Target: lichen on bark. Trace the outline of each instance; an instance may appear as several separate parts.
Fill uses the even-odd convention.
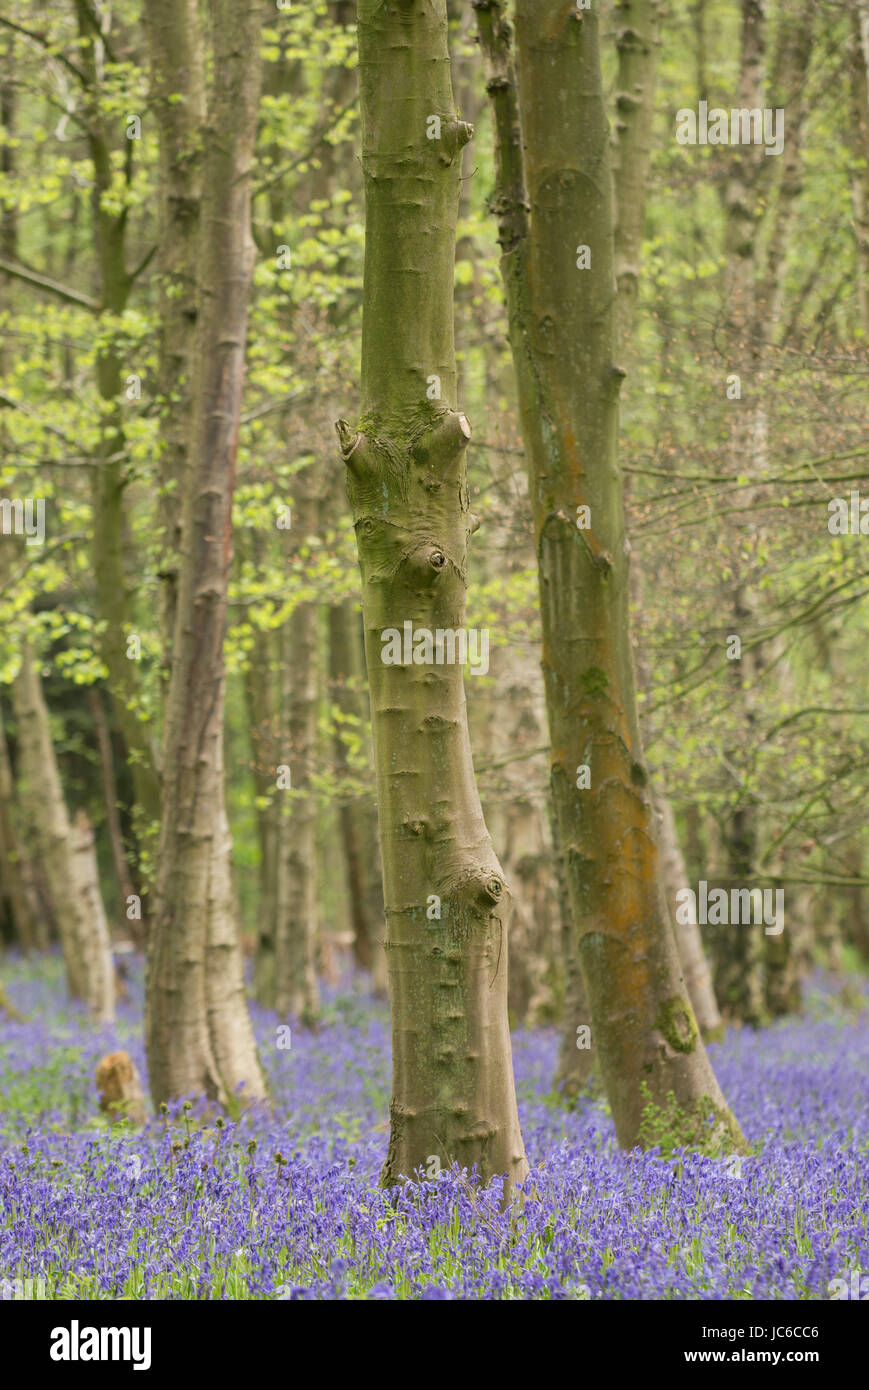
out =
[[[504,280],[537,547],[553,798],[573,924],[573,944],[582,968],[591,1014],[592,1037],[621,1144],[630,1149],[643,1135],[643,1083],[649,1086],[653,1103],[667,1109],[669,1093],[687,1114],[702,1097],[724,1114],[727,1107],[700,1040],[675,1025],[671,1005],[685,990],[667,905],[639,727],[629,613],[629,565],[618,449],[618,395],[623,373],[617,362],[614,226],[609,134],[600,65],[599,17],[594,8],[581,16],[566,0],[516,0],[516,73],[501,2],[478,0],[475,5],[496,129],[496,193]],[[576,769],[590,766],[590,784],[577,786]]]

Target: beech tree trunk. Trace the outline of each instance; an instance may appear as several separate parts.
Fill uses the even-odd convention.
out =
[[[864,67],[867,74],[867,80],[869,80],[869,0],[854,0],[856,8],[857,26],[860,44],[862,50]]]
[[[390,1142],[381,1182],[390,1186],[437,1161],[504,1178],[505,1195],[529,1173],[517,1116],[507,1011],[509,893],[484,822],[471,761],[462,666],[432,661],[423,641],[415,663],[384,664],[383,633],[409,622],[427,634],[464,628],[469,534],[473,531],[465,456],[471,426],[457,406],[453,321],[453,265],[462,149],[473,131],[456,118],[451,86],[445,0],[408,0],[388,7],[379,0],[360,0],[358,18],[366,229],[363,308],[362,415],[358,429],[338,424],[359,551],[383,860],[393,1044],[393,1083]]]
[[[758,326],[758,255],[759,187],[765,180],[770,162],[761,147],[746,145],[732,151],[731,172],[725,194],[725,249],[727,257],[726,290],[730,332],[728,373],[737,373],[746,401],[731,402],[730,433],[731,470],[735,475],[748,467],[756,477],[762,449],[760,408],[762,358],[760,342],[753,330]],[[757,699],[764,677],[765,653],[746,644],[756,620],[758,599],[744,555],[735,546],[730,565],[731,574],[729,631],[747,645],[741,658],[727,662],[733,707],[739,712],[738,746],[726,750],[729,765],[740,766],[743,746],[752,747],[757,735]],[[710,927],[717,999],[726,1021],[759,1027],[765,1020],[762,937],[756,927]],[[753,884],[757,869],[760,828],[757,802],[748,789],[742,788],[733,794],[733,809],[721,829],[727,869],[740,886]],[[742,0],[741,55],[738,106],[748,109],[764,106],[766,38],[766,18],[763,0]]]
[[[290,783],[276,788],[276,834],[275,1006],[281,1017],[292,1016],[307,1024],[313,1023],[319,1011],[319,994],[315,965],[317,926],[316,839],[316,801],[310,784],[316,756],[318,641],[318,605],[313,600],[297,604],[280,631],[281,735],[280,764],[289,769],[282,777]],[[292,585],[294,564],[298,563],[306,542],[316,531],[319,508],[313,464],[295,475],[292,526],[287,533],[287,583]]]
[[[539,666],[535,652],[501,647],[497,658],[505,665],[506,687],[487,692],[489,723],[488,747],[496,767],[483,782],[483,802],[488,824],[510,882],[512,898],[511,953],[508,999],[511,1024],[532,1026],[560,1021],[563,1012],[564,976],[562,925],[558,895],[552,891],[555,865],[547,814],[549,797],[540,769],[545,755],[513,762],[509,757],[525,748],[546,746],[545,713]]]
[[[645,218],[646,195],[651,149],[657,65],[658,29],[660,0],[616,0],[615,12],[618,65],[615,102],[614,171],[615,218],[614,225],[614,263],[618,296],[617,312],[619,342],[624,349],[632,333],[638,294]]]
[[[354,957],[357,965],[371,973],[375,992],[386,994],[385,922],[380,851],[377,837],[376,814],[372,798],[342,799],[338,815],[344,855],[354,943]],[[362,728],[364,738],[369,715],[363,707],[364,652],[362,648],[360,620],[353,604],[346,602],[329,608],[331,698],[345,716],[352,716]],[[345,776],[348,770],[347,754],[339,725],[335,734],[335,761],[338,777]]]
[[[810,902],[807,890],[799,885],[785,885],[787,907],[784,930],[778,934],[764,934],[763,943],[765,974],[765,1009],[771,1018],[800,1013],[802,1006],[802,991],[801,978],[806,969],[807,944],[811,937]],[[775,869],[780,873],[785,867],[785,856],[781,853],[774,861]]]
[[[553,796],[575,932],[592,1018],[593,1039],[621,1145],[658,1143],[645,1119],[689,1145],[715,1150],[745,1145],[708,1062],[684,981],[664,893],[652,806],[639,736],[629,624],[628,560],[617,453],[618,397],[623,372],[614,363],[615,333],[613,214],[609,138],[601,81],[597,14],[562,0],[517,0],[518,101],[509,50],[509,34],[499,0],[475,0],[495,123],[498,168],[495,201],[538,553]]]
[[[134,812],[140,843],[150,851],[160,814],[160,789],[156,743],[142,701],[137,661],[128,657],[127,639],[134,631],[133,591],[125,567],[125,449],[124,393],[127,376],[142,376],[139,362],[122,360],[111,338],[96,354],[96,386],[104,406],[98,452],[99,466],[91,470],[92,516],[91,554],[97,610],[103,625],[100,637],[100,655],[107,668],[109,689],[117,722],[127,746],[135,796]],[[98,18],[87,0],[74,0],[85,80],[83,107],[92,172],[92,213],[99,279],[99,315],[122,315],[127,305],[134,278],[126,270],[127,210],[115,211],[112,191],[119,147],[123,147],[127,179],[131,178],[131,142],[123,139],[105,115],[100,53],[103,45]]]
[[[110,1022],[114,1016],[114,972],[105,914],[99,888],[92,833],[86,819],[72,827],[64,798],[36,657],[28,637],[23,637],[19,649],[21,666],[12,686],[12,701],[18,728],[20,770],[18,788],[24,812],[43,863],[61,942],[69,996],[86,1003],[95,1023]]]
[[[5,903],[21,948],[26,953],[35,948],[46,948],[48,940],[44,924],[41,920],[40,905],[31,862],[20,836],[18,811],[14,791],[2,713],[0,708],[0,906]]]
[[[869,339],[869,3],[865,0],[854,0],[850,62],[850,129],[853,160],[851,171],[851,188],[857,263],[858,297],[861,328]]]
[[[185,477],[176,618],[163,754],[164,796],[154,918],[149,936],[146,1035],[151,1090],[155,1104],[180,1095],[203,1094],[226,1105],[242,1086],[241,1103],[260,1099],[265,1092],[247,1008],[231,874],[231,844],[225,809],[223,768],[224,644],[232,547],[231,515],[253,250],[250,228],[250,182],[260,85],[260,5],[251,0],[240,5],[218,0],[212,5],[213,80],[204,130],[198,303],[189,459]]]
[[[118,892],[122,920],[126,920],[126,907],[128,899],[135,891],[124,851],[123,838],[117,800],[116,782],[110,732],[104,709],[100,687],[93,685],[88,689],[88,698],[99,755],[101,779],[106,818],[106,828],[109,839]],[[133,931],[141,945],[143,937],[139,924]]]
[[[742,0],[741,58],[738,102],[743,109],[761,109],[767,104],[785,110],[785,141],[773,202],[768,186],[774,173],[761,147],[746,145],[732,152],[732,171],[725,192],[729,354],[727,371],[739,375],[741,398],[730,403],[731,473],[745,474],[760,485],[767,465],[768,409],[765,380],[769,345],[778,339],[787,255],[802,181],[802,141],[806,115],[805,86],[811,51],[814,6],[803,0],[789,0],[780,34],[770,95],[766,91],[766,15],[763,0]],[[745,524],[748,536],[736,529],[730,560],[732,574],[730,634],[741,637],[742,658],[728,662],[734,705],[741,715],[740,745],[727,752],[727,762],[738,769],[744,762],[744,749],[755,746],[759,703],[764,682],[775,682],[780,694],[787,667],[775,645],[758,640],[767,606],[760,565],[745,558],[763,552],[764,526],[749,515]],[[792,928],[787,918],[781,940],[759,937],[756,927],[713,928],[716,989],[721,1010],[732,1021],[758,1026],[765,1022],[768,990],[763,963],[770,963],[778,979],[771,994],[777,1008],[800,987],[794,977],[786,988],[782,985],[792,944]],[[757,789],[747,784],[734,791],[733,809],[723,833],[730,872],[742,885],[751,885],[760,875],[764,826]],[[770,234],[763,253],[759,226],[768,200],[773,206]],[[744,497],[746,506],[760,503],[760,492],[753,489]]]
[[[715,990],[725,1022],[759,1027],[766,1022],[764,968],[764,933],[759,925],[732,924],[707,927],[708,936],[713,943]],[[729,878],[716,886],[729,890],[732,882],[740,887],[750,886],[756,881],[758,852],[757,821],[754,806],[745,805],[736,809],[729,817],[723,831],[723,845]]]
[[[84,972],[87,983],[87,999],[95,1023],[111,1023],[114,1019],[115,995],[115,975],[109,928],[101,893],[93,828],[86,813],[80,809],[73,823],[70,843],[73,865],[75,890],[82,903],[84,924],[80,939]]]
[[[617,292],[618,342],[623,357],[629,357],[637,303],[653,120],[657,61],[659,0],[619,0],[616,8],[618,65],[614,149],[614,188],[615,206],[614,251]],[[665,893],[691,1003],[704,1040],[720,1036],[722,1025],[698,924],[675,921],[677,894],[688,882],[672,807],[663,788],[653,790]],[[639,555],[632,554],[630,577],[632,599],[639,604],[644,594]],[[637,663],[640,685],[648,689],[652,680],[644,650],[639,649]]]
[[[160,504],[163,551],[161,566],[161,617],[164,683],[168,686],[177,596],[183,477],[187,460],[192,361],[197,309],[196,288],[201,192],[202,131],[205,118],[204,53],[196,0],[150,0],[142,12],[148,38],[152,110],[157,118],[160,155],[159,205],[160,339],[157,391],[161,403]]]
[[[251,650],[245,672],[245,696],[250,730],[253,784],[257,800],[256,813],[257,836],[259,848],[258,884],[258,919],[254,966],[254,989],[256,998],[264,1007],[275,1008],[275,934],[277,879],[277,819],[279,808],[275,769],[280,762],[277,733],[278,723],[272,654],[276,638],[274,633],[254,627]]]
[[[560,1050],[555,1082],[556,1088],[567,1103],[572,1104],[585,1090],[590,1093],[599,1088],[601,1079],[591,1044],[591,1014],[575,937],[571,901],[563,858],[559,851],[558,823],[552,803],[550,814],[562,928],[562,953],[565,964],[565,998]]]
[[[685,981],[702,1037],[708,1041],[722,1036],[723,1025],[715,994],[710,966],[706,956],[698,923],[693,920],[686,923],[678,920],[675,911],[678,891],[690,885],[678,837],[672,805],[666,795],[659,795],[654,798],[659,824],[658,837],[666,895]]]

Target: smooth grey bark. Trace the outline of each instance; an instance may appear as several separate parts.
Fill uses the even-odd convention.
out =
[[[282,1017],[291,1015],[311,1025],[319,1013],[319,994],[315,965],[317,932],[316,801],[311,782],[317,753],[318,669],[318,605],[314,600],[297,604],[278,634],[280,654],[280,695],[281,766],[287,766],[290,786],[276,788],[275,996],[275,1007]],[[313,464],[295,476],[293,524],[286,534],[287,585],[292,584],[294,568],[300,563],[306,542],[316,533],[318,517],[318,471]]]
[[[385,995],[387,988],[387,972],[385,950],[385,920],[381,860],[377,833],[376,812],[372,798],[342,799],[338,813],[346,873],[356,964],[371,973],[375,992]],[[364,701],[364,656],[361,621],[353,602],[346,601],[329,609],[330,697],[345,717],[354,720],[354,727],[367,726],[369,717]],[[346,748],[339,725],[335,730],[334,749],[337,776],[346,776],[349,769]]]
[[[20,666],[12,685],[12,702],[18,730],[20,765],[18,792],[25,815],[44,868],[62,946],[67,985],[71,997],[85,1002],[95,1023],[110,1022],[114,1016],[114,972],[105,914],[99,889],[92,833],[85,819],[73,828],[64,798],[36,656],[29,637],[24,634],[19,646]]]
[[[462,148],[473,132],[456,118],[450,76],[445,0],[405,0],[400,6],[360,0],[358,20],[366,226],[362,359],[362,416],[357,430],[342,420],[339,430],[359,551],[383,860],[393,1044],[393,1085],[390,1142],[381,1182],[389,1186],[439,1161],[504,1179],[505,1196],[529,1173],[518,1121],[507,1015],[509,892],[484,822],[471,757],[462,666],[454,662],[383,663],[383,634],[408,622],[425,633],[464,629],[469,537],[473,529],[465,456],[471,426],[457,404],[453,320],[453,268]]]
[[[656,86],[659,13],[659,0],[618,0],[616,7],[616,43],[618,62],[614,140],[614,260],[618,295],[617,306],[618,338],[622,361],[627,365],[630,361],[638,295]],[[665,893],[688,992],[703,1039],[719,1037],[722,1024],[697,922],[680,923],[674,914],[678,893],[688,882],[673,811],[665,790],[659,785],[653,792]],[[644,597],[640,556],[633,551],[630,574],[632,601],[640,603]],[[637,654],[637,674],[641,687],[648,689],[652,679],[646,652],[640,648]]]
[[[231,871],[231,841],[226,817],[223,756],[224,660],[228,581],[232,557],[232,503],[245,354],[248,305],[254,253],[250,230],[250,183],[261,76],[259,3],[215,0],[212,6],[213,75],[203,140],[198,299],[188,463],[185,473],[175,628],[163,750],[163,806],[155,910],[149,938],[146,1002],[146,1039],[151,1090],[155,1104],[183,1095],[202,1094],[223,1104],[261,1100],[266,1093],[245,998],[242,961]]]

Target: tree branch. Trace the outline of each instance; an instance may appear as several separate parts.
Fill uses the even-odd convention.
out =
[[[130,284],[134,283],[137,278],[141,275],[150,263],[158,250],[158,246],[155,243],[148,251],[138,265],[133,271],[128,274],[127,279]]]
[[[255,185],[251,191],[253,198],[265,192],[287,174],[291,172],[301,164],[312,158],[328,133],[336,127],[342,117],[356,105],[357,98],[355,92],[353,98],[336,111],[330,121],[315,136],[313,142],[306,151],[272,174],[262,182]]]
[[[97,312],[100,306],[98,301],[89,296],[5,259],[0,259],[0,270],[6,274],[42,289],[65,301],[88,309],[93,312]]]
[[[56,58],[73,73],[83,87],[87,87],[87,80],[83,72],[62,53],[53,51],[53,44],[44,36],[34,32],[0,15],[0,24],[11,30],[20,34],[38,44]]]

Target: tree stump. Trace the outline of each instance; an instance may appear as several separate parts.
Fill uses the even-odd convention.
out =
[[[100,1109],[109,1114],[114,1123],[128,1118],[134,1125],[142,1125],[147,1121],[144,1096],[138,1070],[126,1051],[118,1051],[105,1056],[100,1062],[96,1070],[96,1083],[100,1096]]]

